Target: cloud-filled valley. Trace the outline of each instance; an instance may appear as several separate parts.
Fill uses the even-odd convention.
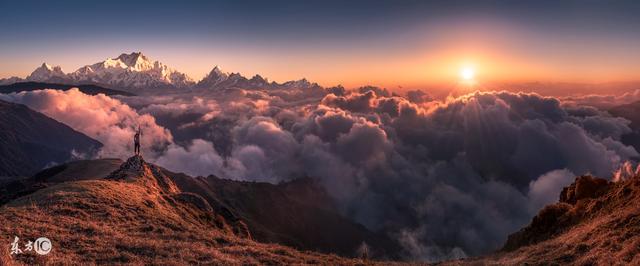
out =
[[[139,125],[143,132],[143,153],[148,160],[171,170],[198,176],[214,175],[232,179],[275,183],[308,176],[319,181],[335,200],[344,215],[372,230],[388,234],[402,246],[405,258],[431,261],[484,254],[500,247],[508,235],[525,225],[542,206],[555,201],[561,188],[572,182],[575,176],[587,173],[608,177],[625,161],[638,159],[638,150],[621,142],[623,135],[631,132],[630,121],[617,117],[575,99],[561,99],[529,93],[495,92],[478,92],[443,100],[434,100],[426,93],[414,90],[403,97],[374,87],[350,91],[338,87],[329,89],[311,88],[259,90],[253,89],[202,89],[183,94],[124,96],[87,95],[77,90],[62,91],[44,90],[0,95],[0,99],[27,105],[103,143],[104,147],[98,156],[126,158],[131,152],[133,134]]]

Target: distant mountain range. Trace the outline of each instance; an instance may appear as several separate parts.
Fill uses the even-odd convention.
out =
[[[101,147],[101,143],[63,124],[40,113],[34,111],[23,105],[0,101],[0,176],[30,175],[48,166],[68,161],[81,154],[92,156]]]
[[[281,83],[271,82],[259,75],[247,78],[238,73],[225,73],[217,66],[205,77],[197,82],[185,74],[175,70],[160,62],[152,60],[140,52],[136,52],[128,54],[124,53],[115,58],[109,58],[104,61],[84,66],[71,73],[65,73],[60,66],[54,66],[44,63],[24,79],[15,77],[0,79],[0,85],[8,85],[24,81],[69,84],[77,85],[84,84],[102,85],[106,87],[134,91],[144,89],[160,89],[164,88],[175,89],[201,89],[224,88],[268,89],[281,88],[295,88],[304,89],[320,86],[305,79]]]
[[[128,92],[106,88],[95,85],[72,85],[51,83],[35,82],[18,82],[13,84],[5,85],[0,85],[0,93],[13,93],[25,91],[30,91],[44,89],[68,90],[72,88],[78,88],[82,92],[86,94],[93,95],[99,94],[101,93],[109,96],[113,95],[134,96],[135,94]]]

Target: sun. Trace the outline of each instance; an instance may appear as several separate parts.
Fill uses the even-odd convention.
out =
[[[475,70],[474,68],[469,66],[465,66],[460,69],[460,77],[465,81],[470,81],[474,80],[475,74]]]

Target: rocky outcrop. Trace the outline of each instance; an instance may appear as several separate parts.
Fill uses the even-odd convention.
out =
[[[567,187],[563,189],[560,195],[560,202],[571,204],[576,204],[580,199],[596,198],[600,196],[606,192],[609,186],[610,182],[604,179],[599,178],[590,176],[585,176],[577,177],[574,183]]]
[[[569,186],[564,188],[561,193],[559,198],[559,202],[545,207],[534,217],[528,226],[509,236],[507,241],[503,248],[506,251],[511,251],[523,246],[534,244],[551,238],[554,236],[563,232],[569,227],[578,223],[589,213],[584,213],[583,205],[584,201],[596,199],[606,193],[610,187],[610,182],[604,179],[586,175],[577,177],[575,181]],[[578,202],[582,205],[577,206]]]
[[[591,176],[578,176],[573,184],[563,189],[559,202],[545,207],[535,216],[529,225],[509,237],[502,250],[494,254],[481,258],[467,260],[457,264],[509,265],[640,265],[640,203],[640,175],[636,174],[625,178],[617,178],[615,182]]]
[[[131,157],[121,165],[119,169],[111,173],[107,178],[113,180],[123,180],[125,181],[142,183],[150,188],[153,188],[165,193],[174,194],[180,192],[176,185],[171,179],[171,178],[164,174],[160,168],[152,164],[148,164],[144,161],[143,157],[139,155],[136,155]]]

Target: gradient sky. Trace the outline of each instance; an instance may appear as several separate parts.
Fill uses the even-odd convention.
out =
[[[43,62],[61,66],[65,72],[71,72],[84,65],[97,62],[124,52],[141,51],[151,58],[165,63],[197,79],[203,78],[217,64],[225,71],[240,72],[250,77],[258,73],[272,80],[283,81],[305,77],[328,86],[340,84],[350,87],[368,84],[390,87],[418,87],[457,81],[460,66],[471,65],[476,68],[477,79],[488,82],[603,82],[640,80],[640,1],[602,0],[559,1],[222,1],[2,1],[0,3],[2,32],[0,36],[0,77],[17,76],[24,77]]]

